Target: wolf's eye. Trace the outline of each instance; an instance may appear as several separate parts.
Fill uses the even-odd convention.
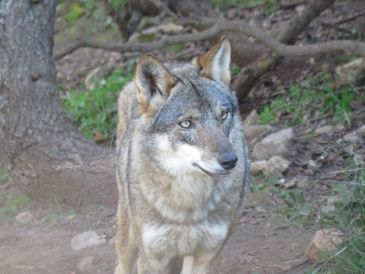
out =
[[[191,121],[187,120],[185,121],[183,121],[178,124],[183,128],[187,128],[191,127]]]
[[[226,111],[222,111],[221,116],[222,120],[225,120],[228,116],[228,112]]]

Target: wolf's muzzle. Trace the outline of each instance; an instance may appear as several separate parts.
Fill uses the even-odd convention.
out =
[[[219,156],[218,161],[221,166],[226,170],[228,170],[232,169],[236,166],[238,159],[236,153],[232,152],[227,152],[229,153],[224,153]]]

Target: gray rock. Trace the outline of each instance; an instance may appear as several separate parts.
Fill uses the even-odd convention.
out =
[[[253,153],[253,158],[256,160],[266,160],[273,156],[285,156],[288,152],[289,143],[294,136],[292,128],[288,128],[275,133],[271,134],[263,139],[260,143],[258,143],[254,146]]]
[[[264,174],[268,176],[273,176],[278,178],[282,176],[282,172],[284,172],[288,168],[291,163],[287,160],[280,156],[274,156],[268,160],[266,170]]]
[[[361,138],[365,136],[365,124],[357,129],[351,132],[346,134],[343,138],[344,140],[348,142],[355,143],[359,142],[361,139]]]
[[[94,231],[89,231],[82,233],[72,238],[71,242],[71,246],[73,250],[80,250],[89,247],[95,246],[106,243],[106,239],[102,237],[101,237]]]
[[[325,125],[327,126],[323,126],[316,129],[315,132],[317,134],[330,134],[334,132],[335,131],[335,127],[331,125]]]
[[[256,144],[261,137],[267,133],[272,130],[273,127],[269,125],[252,125],[254,126],[247,127],[245,130],[245,134],[246,140],[248,143],[248,144],[252,146]]]
[[[348,85],[360,85],[364,82],[365,78],[365,58],[361,57],[342,65],[338,66],[335,70],[336,76],[339,81],[343,84]]]
[[[30,223],[34,221],[35,220],[32,214],[28,211],[23,211],[25,212],[22,212],[18,214],[17,214],[15,218],[17,222],[23,225],[29,224]]]
[[[251,166],[251,171],[253,175],[258,174],[256,173],[262,172],[264,175],[273,177],[278,178],[282,177],[282,172],[283,172],[289,167],[290,163],[291,162],[287,160],[280,156],[274,156],[267,160],[257,161],[252,163]]]

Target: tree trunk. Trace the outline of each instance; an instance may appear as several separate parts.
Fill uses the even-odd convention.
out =
[[[99,203],[111,205],[116,201],[114,171],[114,155],[111,150],[99,147],[84,139],[78,130],[64,114],[62,108],[56,84],[56,72],[53,60],[53,27],[57,0],[0,0],[0,7],[0,167],[6,168],[11,176],[11,181],[21,187],[30,197],[62,201],[78,208],[92,204]]]

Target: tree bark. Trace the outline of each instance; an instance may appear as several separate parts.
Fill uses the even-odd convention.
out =
[[[56,71],[53,59],[53,27],[57,0],[28,1],[10,0],[1,0],[0,5],[0,158],[0,168],[6,168],[10,174],[12,182],[18,184],[30,197],[62,201],[78,208],[96,203],[113,204],[116,200],[114,180],[114,156],[111,150],[101,148],[86,140],[74,125],[63,113],[56,83]]]

